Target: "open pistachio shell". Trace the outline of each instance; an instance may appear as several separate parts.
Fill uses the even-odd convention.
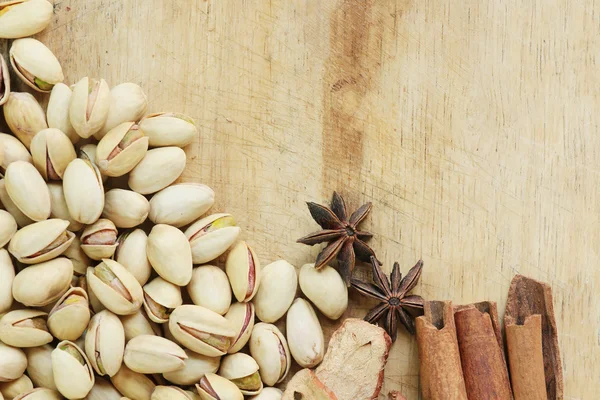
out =
[[[317,316],[309,302],[301,298],[297,298],[287,312],[286,329],[288,343],[291,354],[296,362],[304,368],[312,368],[319,364],[323,359],[325,347],[323,331]]]
[[[15,0],[1,3],[0,4],[0,38],[5,39],[12,39],[30,36],[42,31],[48,26],[53,17],[53,7],[51,3],[46,0]]]
[[[258,258],[251,247],[249,247],[246,242],[242,241],[233,247],[228,256],[226,263],[226,272],[231,284],[234,295],[239,302],[248,302],[254,297],[259,287],[261,278],[261,267]]]
[[[73,219],[84,224],[91,224],[98,220],[104,208],[104,189],[100,173],[96,166],[89,160],[77,159],[73,159],[67,167],[63,176],[63,187],[65,199],[68,207],[69,212]]]
[[[13,304],[12,289],[12,285],[15,275],[15,270],[12,261],[8,252],[6,249],[0,249],[0,316],[9,310]]]
[[[196,383],[207,373],[216,373],[219,368],[221,357],[210,357],[195,353],[189,350],[186,350],[187,359],[184,360],[185,366],[181,369],[165,373],[163,373],[164,378],[173,383],[179,385],[192,385]]]
[[[261,275],[261,282],[258,291],[252,301],[255,305],[257,317],[263,322],[273,323],[280,319],[286,312],[294,300],[297,289],[297,275],[295,267],[285,260],[278,260],[262,268]]]
[[[6,183],[5,179],[0,179],[0,201],[4,207],[13,217],[17,223],[18,227],[24,227],[34,222],[19,210],[19,209],[13,202],[10,198],[6,189]]]
[[[250,340],[250,353],[259,365],[261,378],[264,383],[268,386],[272,386],[282,381],[286,376],[289,371],[291,364],[291,358],[290,353],[286,339],[275,325],[263,323],[257,323],[254,327]]]
[[[154,193],[170,185],[180,176],[184,169],[186,164],[186,157],[185,153],[181,148],[175,147],[165,147],[148,150],[144,157],[130,173],[128,181],[129,188],[143,195]]]
[[[108,310],[104,310],[93,316],[89,325],[85,340],[85,351],[89,358],[91,365],[98,375],[114,376],[122,366],[125,343],[125,335],[123,326],[119,318]]]
[[[111,382],[104,378],[96,377],[94,385],[88,395],[86,400],[121,400],[121,394],[117,390],[112,384]]]
[[[65,134],[73,144],[77,143],[81,138],[72,127],[69,116],[69,107],[72,95],[72,91],[71,88],[63,83],[56,83],[52,89],[48,103],[46,114],[49,128],[56,128]]]
[[[27,85],[37,91],[45,93],[49,93],[55,84],[62,82],[64,79],[62,68],[58,60],[51,50],[38,40],[31,38],[22,38],[14,41],[9,52],[10,62],[16,74]]]
[[[3,133],[0,133],[0,146],[3,150],[3,156],[0,162],[0,176],[4,176],[6,169],[10,163],[19,160],[32,163],[32,158],[27,148],[15,137],[11,135]]]
[[[148,149],[148,139],[143,132],[135,122],[124,122],[109,131],[100,141],[97,146],[96,155],[97,164],[101,172],[105,175],[112,177],[116,177],[124,175],[131,171],[144,157]]]
[[[85,77],[74,85],[69,110],[70,121],[77,134],[83,138],[88,138],[96,133],[103,127],[108,115],[108,111],[110,106],[110,91],[108,85],[104,79],[98,80]]]
[[[283,395],[283,393],[280,389],[271,387],[266,387],[257,395],[250,397],[249,400],[281,400]]]
[[[13,216],[8,212],[4,210],[0,210],[0,248],[4,247],[11,239],[17,230],[17,223]]]
[[[23,374],[18,378],[12,381],[8,382],[0,383],[0,393],[7,399],[12,399],[21,394],[33,390],[33,384],[31,380],[28,376]]]
[[[2,55],[0,55],[0,106],[4,104],[8,99],[11,89],[10,80],[10,76],[9,72],[8,67]]]
[[[123,325],[125,336],[125,341],[127,342],[137,336],[142,335],[161,335],[160,327],[148,318],[143,309],[139,309],[136,313],[119,317]]]
[[[143,286],[148,280],[152,271],[152,268],[146,256],[147,243],[148,237],[144,231],[139,229],[130,232],[126,232],[120,235],[117,241],[118,245],[114,255],[114,259],[125,267],[138,281]]]
[[[5,175],[5,183],[7,192],[14,204],[18,207],[21,212],[34,221],[42,221],[46,219],[50,216],[51,208],[50,195],[44,179],[32,164],[24,161],[15,161],[8,166]]]
[[[162,112],[147,115],[140,121],[140,125],[144,131],[148,131],[147,135],[150,140],[150,146],[154,147],[173,146],[184,147],[192,142],[198,134],[198,130],[193,119],[182,114],[170,112]]]
[[[185,286],[190,282],[192,274],[192,261],[190,245],[184,234],[178,229],[169,225],[159,224],[153,227],[148,237],[147,248],[147,257],[155,271],[164,279],[179,286]]]
[[[12,400],[62,400],[62,397],[59,392],[54,390],[43,387],[39,387],[24,393],[20,394]]]
[[[257,394],[262,390],[263,386],[259,373],[259,367],[256,361],[249,355],[242,353],[235,353],[223,357],[219,371],[219,375],[233,382],[241,391],[245,395],[253,395]]]
[[[110,190],[105,193],[105,203],[102,216],[109,219],[119,228],[133,228],[143,223],[146,219],[150,210],[150,205],[147,199],[143,196],[133,191],[115,188]]]
[[[194,397],[192,397],[182,389],[178,387],[172,386],[156,386],[151,396],[151,400],[194,400]]]
[[[33,309],[21,309],[8,312],[0,318],[0,341],[8,345],[21,348],[41,346],[45,344],[50,343],[53,339],[46,326],[47,313]]]
[[[50,194],[51,202],[51,217],[69,221],[67,229],[73,232],[79,231],[84,226],[79,222],[74,220],[69,213],[64,194],[63,187],[61,182],[49,182],[47,185]]]
[[[31,141],[38,132],[44,129],[48,128],[44,111],[36,99],[30,93],[22,92],[17,92],[11,91],[3,106],[3,109],[6,122],[12,133],[29,149]]]
[[[143,90],[139,85],[132,83],[123,83],[113,87],[110,91],[110,106],[106,122],[103,128],[95,135],[96,139],[101,140],[104,136],[108,132],[117,126],[125,122],[132,121],[139,121],[147,110],[147,98]]]
[[[75,150],[71,141],[64,133],[57,129],[53,128],[50,128],[39,131],[32,140],[30,147],[34,165],[45,180],[61,180],[65,170],[70,162],[76,158]]]
[[[324,315],[333,320],[340,318],[347,308],[348,304],[348,292],[347,287],[340,275],[335,269],[327,265],[317,270],[314,268],[314,264],[306,264],[301,267],[299,274],[299,284],[301,289],[304,294]]]
[[[202,264],[213,260],[222,255],[237,239],[242,229],[234,225],[235,221],[231,214],[220,213],[210,215],[195,222],[186,229],[185,234],[190,242],[192,253],[192,259],[194,264]]]
[[[29,348],[25,349],[27,357],[27,373],[36,387],[45,387],[53,390],[57,390],[54,380],[52,365],[51,354],[53,350],[53,346],[47,344],[42,346]]]
[[[156,385],[152,379],[143,374],[137,373],[129,369],[126,365],[122,365],[119,371],[115,375],[111,377],[111,381],[120,393],[132,399],[150,399],[153,391]]]
[[[255,313],[255,308],[253,303],[249,302],[247,303],[236,303],[232,304],[225,317],[233,325],[236,334],[228,351],[229,354],[234,354],[241,350],[249,340],[254,327]]]
[[[117,236],[118,232],[113,222],[108,219],[99,219],[94,223],[85,228],[81,236],[81,247],[82,249],[88,257],[94,260],[99,260],[112,257],[117,247]]]
[[[243,395],[237,386],[227,379],[215,374],[208,373],[203,377],[201,378],[200,382],[195,385],[198,393],[201,400],[220,400],[224,399],[231,400],[243,400]]]
[[[85,353],[76,345],[69,341],[63,341],[58,344],[56,348],[52,353],[52,363],[55,382],[58,390],[61,394],[69,399],[78,399],[85,398],[94,385],[95,378],[93,370]]]
[[[34,265],[24,269],[17,274],[13,282],[12,289],[12,293],[15,300],[29,307],[42,307],[56,302],[68,289],[70,285],[73,272],[73,267],[70,260],[64,257],[60,257],[55,259]]]
[[[157,323],[167,323],[172,310],[183,304],[180,287],[169,282],[159,277],[157,277],[143,287],[144,293],[144,309],[151,320]]]
[[[139,335],[128,342],[125,349],[124,361],[128,368],[136,372],[147,374],[170,372],[184,368],[184,361],[187,357],[186,353],[175,343],[162,337],[154,335]]]
[[[167,224],[177,227],[181,227],[194,221],[210,209],[214,203],[215,194],[211,188],[205,185],[196,183],[182,183],[167,187],[154,195],[150,201],[150,208],[149,219],[156,224]]]
[[[226,274],[222,269],[212,265],[205,265],[194,268],[191,281],[187,286],[187,291],[194,304],[207,308],[223,316],[228,311],[231,304],[231,288]]]
[[[20,262],[26,264],[34,264],[50,260],[62,254],[70,245],[74,239],[74,234],[66,229],[70,222],[58,219],[43,220],[24,227],[17,231],[11,240],[8,247],[9,252]]]
[[[127,269],[117,262],[109,259],[105,259],[99,264],[95,268],[89,267],[86,275],[88,284],[102,304],[109,310],[118,315],[126,315],[134,313],[141,307],[143,299],[143,290],[139,283]]]
[[[7,382],[12,381],[22,376],[27,366],[27,359],[25,353],[20,349],[12,347],[0,342],[0,382]]]
[[[81,248],[81,244],[79,238],[75,237],[73,241],[69,247],[65,251],[62,255],[70,259],[73,265],[73,270],[75,278],[82,275],[85,275],[87,271],[87,267],[91,265],[91,261],[83,251]]]
[[[60,340],[70,340],[74,341],[80,338],[83,333],[86,329],[90,320],[90,310],[87,293],[81,288],[77,287],[73,287],[66,292],[56,303],[48,315],[48,327],[53,336]]]

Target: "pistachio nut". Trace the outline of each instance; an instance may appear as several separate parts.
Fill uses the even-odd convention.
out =
[[[84,145],[82,145],[79,149],[78,158],[80,158],[84,160],[89,161],[93,164],[96,165],[96,155],[97,145],[93,143],[88,143]]]
[[[100,173],[96,166],[90,161],[77,158],[71,161],[64,172],[63,179],[63,187],[65,199],[68,207],[69,212],[73,219],[84,224],[93,224],[100,216],[104,207],[104,189]]]
[[[178,229],[169,225],[159,224],[154,226],[148,236],[147,247],[147,257],[154,270],[164,279],[179,286],[185,286],[190,282],[192,274],[192,261],[190,245],[184,234]]]
[[[121,400],[121,395],[113,385],[109,381],[105,379],[100,377],[96,377],[94,385],[88,395],[86,399],[89,400]]]
[[[289,371],[291,363],[291,358],[290,353],[286,339],[275,325],[264,323],[257,323],[254,327],[250,340],[250,353],[259,365],[261,378],[264,383],[268,386],[273,386],[283,380]]]
[[[42,346],[29,348],[25,349],[27,357],[27,373],[36,387],[45,387],[57,391],[54,379],[51,356],[53,349],[52,345],[44,345]]]
[[[130,370],[140,373],[149,374],[170,372],[184,368],[184,360],[188,357],[182,348],[175,343],[162,337],[154,335],[139,335],[129,341],[125,347],[124,362]]]
[[[223,315],[228,311],[231,304],[231,288],[226,274],[222,269],[212,265],[204,265],[193,269],[192,278],[187,287],[188,294],[194,304],[207,308],[219,314]]]
[[[72,91],[71,88],[63,83],[56,83],[52,89],[48,103],[46,114],[49,128],[56,128],[65,134],[73,144],[77,143],[81,138],[72,127],[69,116],[69,107],[72,95]]]
[[[6,183],[5,179],[0,179],[0,201],[4,207],[13,217],[17,223],[18,227],[24,227],[34,222],[19,210],[19,209],[13,202],[10,198],[6,189]]]
[[[45,180],[61,180],[66,168],[71,161],[76,158],[75,150],[71,141],[64,133],[57,129],[53,128],[48,128],[37,133],[31,142],[31,152],[34,165]]]
[[[10,310],[13,303],[12,290],[12,285],[15,275],[15,270],[10,255],[6,249],[0,249],[0,315],[1,315]]]
[[[208,373],[203,376],[199,382],[195,385],[199,396],[201,400],[243,400],[243,394],[235,384],[227,379],[212,373]]]
[[[169,112],[163,112],[146,115],[140,122],[140,125],[144,132],[149,131],[145,134],[150,138],[150,146],[154,147],[173,146],[184,147],[191,143],[198,134],[198,130],[194,121],[191,117],[179,113]]]
[[[99,260],[112,257],[117,247],[117,229],[112,221],[108,219],[101,218],[94,223],[86,227],[82,233],[81,238],[81,248],[90,259]]]
[[[90,320],[90,308],[87,293],[81,288],[77,287],[73,287],[66,292],[56,303],[49,314],[47,324],[51,334],[59,340],[70,340],[74,341],[80,338],[86,329]]]
[[[87,283],[87,276],[86,278],[87,270],[86,266],[86,274],[77,277],[78,282],[77,286],[84,289],[88,295],[89,301],[91,308],[94,313],[98,313],[107,309],[100,301],[92,289]]]
[[[69,213],[64,194],[62,183],[58,182],[49,182],[47,185],[50,194],[51,204],[51,217],[69,221],[67,229],[73,232],[79,231],[84,226],[79,222],[74,220]]]
[[[110,106],[110,91],[108,85],[104,79],[97,80],[84,77],[72,87],[73,92],[69,108],[69,113],[70,121],[74,129],[81,138],[88,138],[96,133],[103,127],[108,115],[108,111]]]
[[[39,92],[49,93],[55,84],[62,82],[64,79],[62,68],[58,60],[51,50],[38,40],[31,38],[24,38],[13,41],[9,52],[10,62],[17,76],[28,86]]]
[[[242,353],[235,353],[223,357],[219,371],[219,375],[233,382],[240,390],[245,395],[256,395],[262,390],[263,386],[259,372],[259,367],[256,361],[249,355]]]
[[[262,270],[261,279],[261,283],[257,293],[253,300],[255,307],[257,316],[262,322],[273,323],[280,319],[286,312],[294,300],[297,289],[297,283],[298,279],[295,267],[284,260],[279,260],[265,266]]]
[[[156,323],[165,323],[169,321],[169,316],[174,309],[183,304],[180,287],[169,282],[159,277],[157,277],[143,287],[144,293],[144,300],[143,302],[144,308],[149,318]]]
[[[8,382],[17,379],[22,376],[27,366],[27,358],[24,352],[20,349],[12,347],[0,342],[0,382]]]
[[[0,54],[0,105],[3,105],[8,99],[11,90],[10,81],[10,76],[8,68],[3,56]]]
[[[137,373],[131,370],[125,365],[123,364],[117,374],[111,377],[111,381],[117,390],[122,394],[132,399],[150,399],[153,391],[156,385],[151,378],[143,374]]]
[[[304,294],[324,315],[333,320],[337,320],[346,311],[348,304],[348,292],[347,287],[340,275],[335,269],[327,265],[317,270],[314,268],[314,264],[306,264],[301,267],[299,274],[299,284],[301,289]]]
[[[4,247],[11,239],[17,230],[17,224],[13,216],[8,212],[4,210],[0,210],[0,248]]]
[[[95,379],[93,370],[85,353],[77,346],[73,342],[67,341],[61,341],[51,355],[54,378],[58,391],[65,397],[69,399],[78,399],[85,398],[94,385]]]
[[[214,203],[215,194],[211,188],[205,185],[196,183],[182,183],[167,187],[154,195],[150,201],[150,208],[149,219],[156,224],[168,224],[176,227],[180,227],[189,224],[198,218],[210,209]]]
[[[23,374],[20,377],[13,381],[0,383],[0,392],[4,397],[8,399],[12,399],[20,394],[33,390],[33,384],[31,380],[28,376]]]
[[[85,339],[85,351],[89,358],[91,365],[97,374],[112,376],[117,373],[122,364],[125,344],[125,337],[124,328],[118,316],[107,310],[103,310],[93,316],[88,327]]]
[[[62,396],[58,393],[60,392],[47,388],[43,387],[39,387],[34,389],[16,396],[13,400],[62,400]]]
[[[204,307],[193,305],[183,305],[176,308],[171,314],[169,321],[169,330],[179,343],[191,350],[200,354],[212,357],[223,355],[227,352],[236,333],[229,321],[222,316]]]
[[[141,307],[143,299],[143,290],[139,283],[127,269],[116,261],[108,259],[104,259],[100,264],[93,268],[89,266],[86,275],[88,284],[102,304],[109,310],[118,315],[126,315],[134,313]]]
[[[241,231],[241,227],[235,226],[235,221],[231,214],[220,213],[210,215],[195,222],[186,229],[185,234],[190,242],[192,253],[192,259],[194,264],[202,264],[215,259],[223,254],[237,239]]]
[[[266,387],[268,388],[265,388],[257,395],[250,397],[249,400],[281,400],[283,395],[283,393],[280,389],[271,387]]]
[[[5,175],[5,183],[7,192],[14,204],[18,207],[21,212],[34,221],[42,221],[46,219],[50,216],[51,208],[50,196],[49,191],[43,178],[33,165],[24,161],[15,161],[7,167]]]
[[[252,248],[249,247],[246,242],[241,241],[233,247],[228,256],[226,263],[226,272],[231,284],[234,295],[239,302],[248,302],[254,297],[259,288],[261,277],[261,267],[258,258]]]
[[[144,231],[140,229],[121,234],[117,240],[118,245],[114,255],[114,259],[125,267],[136,279],[143,286],[149,279],[152,269],[146,255],[147,243],[148,237]]]
[[[78,237],[75,237],[71,244],[62,255],[70,259],[73,265],[74,276],[78,277],[82,275],[85,275],[87,271],[87,267],[91,265],[91,261],[90,260],[81,248],[81,243]]]
[[[42,31],[48,26],[53,17],[53,7],[51,3],[45,0],[15,0],[1,3],[0,4],[0,38],[5,39],[13,39],[30,36]]]
[[[111,130],[122,123],[130,121],[139,121],[147,110],[147,98],[143,90],[139,85],[132,83],[123,83],[113,87],[110,91],[110,105],[107,118],[103,127],[99,132],[95,134],[96,139],[100,140]]]
[[[143,132],[135,122],[124,122],[109,131],[100,141],[97,146],[96,155],[97,164],[100,170],[105,176],[116,177],[124,175],[130,172],[144,157],[148,149],[148,139]]]
[[[154,193],[170,185],[180,176],[184,169],[186,164],[186,157],[185,153],[181,148],[175,147],[165,147],[148,150],[144,157],[130,173],[128,181],[129,188],[143,195]]]
[[[125,338],[126,343],[138,335],[159,335],[161,334],[159,326],[150,320],[142,309],[139,309],[136,313],[119,317],[124,328]]]
[[[145,221],[150,210],[150,205],[147,199],[143,196],[133,191],[115,188],[110,190],[105,193],[105,203],[102,216],[111,220],[119,228],[132,228],[139,225]]]
[[[75,235],[67,229],[69,222],[64,220],[56,219],[43,220],[24,227],[17,231],[11,240],[8,247],[9,252],[20,262],[24,264],[34,264],[50,260],[62,254],[71,244],[74,239]]]
[[[286,327],[288,344],[292,356],[297,363],[304,368],[312,368],[319,364],[322,360],[324,355],[324,337],[322,328],[315,312],[309,302],[301,298],[297,298],[293,303],[287,313],[287,320]]]
[[[249,340],[254,327],[255,313],[255,308],[253,303],[247,302],[249,303],[236,303],[232,304],[225,317],[233,326],[236,333],[228,351],[229,354],[234,354],[241,350]]]
[[[207,373],[216,373],[219,368],[221,357],[209,357],[187,350],[186,353],[187,357],[184,361],[184,368],[162,374],[171,383],[179,385],[192,385],[197,382]]]
[[[3,109],[6,122],[12,133],[29,149],[31,141],[38,132],[44,129],[48,128],[44,111],[36,99],[30,93],[22,92],[17,92],[11,91],[8,98],[4,104]]]
[[[156,386],[151,396],[151,400],[194,400],[194,397],[192,397],[182,389],[178,387],[172,386],[164,386]]]
[[[0,176],[4,176],[6,169],[10,163],[19,160],[32,163],[32,158],[26,147],[15,137],[11,135],[3,133],[0,133],[0,146],[3,150],[3,156],[0,160]]]
[[[12,287],[12,293],[15,300],[28,307],[40,307],[54,303],[69,289],[73,272],[73,267],[70,260],[64,257],[60,257],[52,260],[37,264],[24,269],[19,272],[14,279]]]
[[[21,348],[41,346],[45,344],[50,343],[53,339],[46,326],[47,313],[33,309],[21,309],[8,312],[0,318],[0,341],[7,345]]]

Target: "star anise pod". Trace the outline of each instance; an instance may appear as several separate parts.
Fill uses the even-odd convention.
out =
[[[424,299],[419,295],[407,295],[416,285],[421,274],[424,261],[419,260],[403,279],[398,262],[394,263],[390,280],[383,272],[379,262],[374,258],[371,258],[374,284],[361,281],[357,279],[352,279],[351,285],[362,294],[380,300],[381,303],[369,311],[364,319],[373,324],[382,319],[385,329],[394,342],[397,336],[397,322],[399,318],[409,332],[415,335],[415,325],[413,319],[414,314],[419,315],[423,313]]]
[[[337,256],[339,273],[349,287],[355,265],[355,258],[368,263],[371,257],[376,257],[374,251],[364,242],[373,237],[371,233],[358,230],[358,226],[368,214],[372,207],[372,203],[366,203],[348,217],[348,213],[344,200],[338,193],[334,192],[330,208],[311,202],[306,203],[314,220],[324,229],[311,234],[297,240],[297,242],[309,245],[313,245],[324,242],[328,242],[327,246],[319,253],[315,262],[315,268],[318,269],[326,265]]]

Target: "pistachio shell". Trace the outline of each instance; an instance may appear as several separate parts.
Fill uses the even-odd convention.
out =
[[[81,138],[72,127],[69,116],[69,107],[72,95],[72,91],[69,86],[68,86],[63,83],[56,83],[52,89],[48,103],[46,114],[49,128],[55,128],[63,132],[70,140],[74,144],[78,142]]]
[[[127,342],[137,336],[142,335],[161,335],[160,328],[154,322],[150,321],[144,311],[141,309],[133,314],[119,317],[123,325],[126,343]]]
[[[171,386],[156,386],[151,396],[151,400],[194,400],[194,398],[189,395],[182,389],[177,387]]]
[[[95,165],[97,164],[96,159],[97,144],[92,143],[88,143],[84,145],[82,145],[79,149],[78,158],[89,161]]]
[[[176,228],[165,224],[160,224],[153,227],[148,237],[147,248],[147,257],[155,271],[164,279],[174,284],[181,286],[185,286],[190,282],[192,274],[192,264],[191,251],[189,243],[183,232]]]
[[[11,91],[10,76],[9,72],[8,67],[2,55],[0,55],[0,106],[4,104],[8,99],[8,97]]]
[[[74,85],[71,100],[69,107],[69,115],[71,123],[77,134],[83,138],[88,138],[98,132],[104,125],[107,118],[110,105],[110,91],[108,85],[104,79],[98,80],[85,77]]]
[[[0,3],[0,38],[7,39],[12,39],[30,36],[42,31],[46,28],[51,21],[53,16],[53,8],[52,4],[45,0],[17,0]]]
[[[259,365],[261,377],[262,381],[268,386],[272,386],[284,379],[289,371],[291,363],[290,353],[286,339],[275,325],[263,323],[257,323],[254,328],[250,340],[250,353]]]
[[[15,275],[15,270],[12,261],[8,252],[6,249],[0,249],[0,316],[9,310],[13,304],[12,289],[12,285]]]
[[[87,293],[81,288],[75,287],[68,290],[56,303],[48,315],[48,327],[53,336],[60,340],[77,340],[83,333],[87,327],[90,320],[90,310]]]
[[[115,260],[124,266],[138,281],[143,286],[149,279],[152,269],[146,255],[147,242],[148,238],[145,232],[139,228],[131,232],[126,232],[118,237],[118,246],[114,256]]]
[[[70,221],[67,229],[73,232],[79,231],[84,226],[79,222],[74,220],[69,213],[64,194],[62,183],[56,182],[49,182],[47,185],[50,194],[51,202],[51,217],[55,218]]]
[[[141,194],[149,194],[154,193],[166,187],[175,181],[181,174],[185,168],[186,160],[186,156],[184,151],[177,147],[165,147],[148,150],[144,157],[130,173],[128,183],[129,187],[133,190]]]
[[[31,151],[34,165],[45,180],[61,180],[67,166],[76,156],[75,150],[71,141],[64,133],[57,129],[53,128],[49,128],[39,131],[32,140],[31,145]]]
[[[22,376],[27,366],[27,359],[25,353],[21,350],[17,348],[8,346],[0,341],[0,382],[8,382],[17,379]]]
[[[112,177],[116,177],[124,175],[130,172],[144,157],[148,149],[148,138],[144,136],[143,132],[135,122],[124,122],[110,130],[100,141],[97,146],[96,155],[97,164],[101,172],[106,175]]]
[[[18,379],[8,382],[0,383],[0,392],[4,397],[8,399],[12,399],[20,394],[33,390],[33,384],[30,379],[27,375],[22,375]]]
[[[261,277],[261,267],[258,258],[252,249],[243,241],[241,241],[233,247],[228,256],[226,263],[226,272],[231,284],[234,295],[239,302],[248,302],[254,297],[259,288]]]
[[[33,165],[24,161],[15,161],[8,166],[5,175],[5,183],[7,192],[13,202],[26,216],[35,221],[42,221],[46,219],[50,216],[51,206],[49,191],[43,178]]]
[[[322,328],[315,312],[309,302],[301,298],[297,298],[290,308],[287,314],[287,321],[286,325],[287,337],[290,351],[295,361],[304,368],[312,368],[319,364],[322,360],[324,355],[324,337]]]
[[[132,83],[122,83],[112,88],[110,92],[110,107],[108,113],[107,119],[104,126],[95,136],[99,141],[109,131],[122,123],[130,121],[139,121],[146,111],[147,107],[147,98],[143,90],[139,85]]]
[[[38,102],[30,93],[13,91],[9,95],[3,107],[4,114],[6,122],[12,133],[29,149],[31,141],[38,132],[44,129],[48,128],[46,121],[45,114],[42,108]]]
[[[118,372],[122,365],[125,343],[125,335],[123,326],[119,318],[108,310],[104,310],[93,316],[90,322],[85,340],[85,351],[89,358],[91,365],[97,374],[112,376]]]
[[[137,281],[127,269],[117,262],[109,259],[105,259],[94,268],[89,267],[86,275],[88,284],[102,304],[109,310],[118,315],[126,315],[134,313],[141,307],[143,299],[143,290]]]
[[[4,247],[11,239],[17,230],[17,224],[13,216],[8,212],[4,210],[0,210],[0,248]]]
[[[47,329],[46,323],[47,313],[38,310],[30,309],[22,309],[8,312],[0,318],[0,341],[10,346],[23,348],[41,346],[51,342],[53,338]]]
[[[49,93],[54,85],[63,81],[64,77],[61,65],[51,50],[38,40],[31,38],[24,38],[13,41],[9,54],[11,64],[16,74],[27,85],[37,91],[45,93]]]
[[[262,322],[273,323],[280,319],[286,312],[294,300],[297,289],[297,274],[294,266],[284,260],[278,260],[266,266],[262,269],[260,286],[253,300],[256,310],[256,315]]]
[[[281,400],[283,395],[283,393],[280,389],[276,388],[268,387],[262,390],[258,395],[250,397],[249,400]]]
[[[150,399],[153,391],[156,385],[150,378],[142,374],[140,374],[130,370],[126,365],[122,365],[118,373],[111,377],[111,381],[116,388],[122,394],[132,399]]]
[[[209,357],[187,350],[185,352],[188,358],[184,360],[185,366],[181,369],[169,372],[163,374],[164,378],[173,383],[179,385],[192,385],[196,383],[207,373],[216,373],[219,368],[221,357]]]
[[[25,393],[23,393],[14,398],[13,400],[62,400],[62,396],[57,391],[42,387],[39,387]]]
[[[81,248],[81,244],[79,238],[76,236],[71,244],[62,255],[70,259],[73,265],[74,276],[86,275],[87,267],[91,265],[91,261],[83,251]]]
[[[182,114],[170,112],[163,112],[146,115],[140,122],[140,126],[145,132],[148,131],[147,135],[150,140],[150,146],[154,147],[169,146],[173,146],[184,147],[192,142],[198,134],[198,130],[193,119]]]
[[[113,385],[109,381],[105,379],[100,377],[95,377],[95,383],[88,395],[86,400],[121,400],[121,395]]]
[[[57,390],[54,380],[52,365],[51,354],[54,348],[50,345],[43,345],[43,346],[28,348],[26,349],[27,361],[27,373],[36,387],[45,387],[53,390]]]
[[[194,264],[202,264],[215,259],[224,253],[237,239],[241,231],[239,227],[235,226],[235,222],[231,214],[221,213],[217,214],[213,214],[198,220],[186,229],[185,234],[190,242],[192,253],[192,259]]]
[[[183,304],[180,287],[173,284],[159,277],[157,277],[143,287],[144,293],[144,309],[151,320],[157,323],[164,323],[168,322],[169,316],[173,309]]]
[[[90,225],[82,232],[81,239],[81,247],[82,249],[88,257],[94,260],[99,260],[112,257],[117,246],[117,229],[112,221],[108,219],[100,219]]]
[[[56,348],[52,353],[52,363],[55,382],[58,390],[61,394],[69,399],[80,399],[86,397],[93,386],[95,379],[94,374],[87,357],[83,351],[73,343],[68,341],[63,341],[58,344]]]
[[[34,265],[24,269],[17,274],[13,282],[12,289],[12,293],[15,300],[29,307],[39,307],[51,304],[57,301],[68,289],[70,285],[73,272],[73,267],[70,260],[64,257],[60,257],[55,259]]]
[[[257,394],[262,390],[263,386],[259,373],[259,367],[256,361],[249,355],[242,353],[235,353],[223,357],[219,371],[219,375],[233,382],[241,391],[245,395],[252,395]]]
[[[317,270],[314,268],[314,264],[306,264],[301,267],[299,275],[299,282],[301,290],[306,296],[324,315],[333,320],[337,320],[346,310],[348,303],[348,293],[346,285],[337,271],[333,268],[327,265]]]
[[[69,224],[68,221],[57,219],[49,219],[26,226],[17,231],[11,240],[8,247],[9,252],[20,262],[26,264],[34,264],[50,260],[62,254],[70,245],[74,239],[74,234],[66,229]]]
[[[32,158],[29,152],[25,146],[15,137],[11,135],[3,133],[0,133],[0,147],[3,148],[3,157],[0,161],[0,176],[3,176],[9,164],[15,161],[19,160],[27,162],[32,163]]]
[[[207,373],[200,381],[200,382],[195,385],[201,400],[218,400],[222,399],[233,400],[243,400],[243,395],[236,385],[224,378],[215,374]]]
[[[13,216],[17,223],[18,227],[24,227],[34,222],[20,211],[10,198],[6,189],[6,183],[5,179],[0,179],[0,201],[7,211]]]
[[[237,353],[239,351],[244,347],[249,340],[254,327],[255,313],[255,308],[253,303],[247,302],[249,303],[236,303],[232,304],[225,317],[233,326],[236,333],[235,337],[228,351],[229,354]]]
[[[231,304],[231,289],[227,276],[223,270],[213,265],[204,265],[193,269],[192,278],[187,287],[187,290],[194,304],[207,308],[219,314],[223,315],[228,311]]]
[[[182,183],[167,187],[154,195],[150,201],[150,211],[149,216],[150,220],[156,224],[168,224],[177,227],[187,225],[195,220],[211,208],[214,203],[214,191],[206,185],[195,183]]]
[[[85,224],[93,224],[100,216],[104,207],[104,190],[102,180],[100,173],[95,165],[89,161],[85,161],[81,159],[74,159],[66,168],[63,178],[63,187],[65,199],[70,213],[73,219]]]
[[[109,219],[119,228],[132,228],[141,224],[145,221],[150,210],[150,205],[147,199],[138,193],[128,190],[115,188],[110,190],[105,193],[105,203],[102,216]]]
[[[154,335],[139,335],[129,341],[125,349],[124,361],[128,368],[135,372],[147,374],[170,372],[184,368],[184,361],[187,357],[186,353],[175,343],[167,339]]]

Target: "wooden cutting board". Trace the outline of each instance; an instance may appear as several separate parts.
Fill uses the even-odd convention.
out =
[[[600,99],[598,57],[600,4],[594,1],[400,0],[256,0],[54,0],[56,17],[49,29],[38,37],[52,49],[61,61],[68,84],[86,75],[106,78],[110,85],[128,81],[140,84],[149,96],[151,111],[179,111],[194,117],[201,129],[201,135],[187,150],[188,166],[182,180],[196,180],[212,186],[217,194],[215,210],[233,212],[264,265],[282,257],[298,266],[313,261],[318,250],[294,243],[297,238],[316,229],[305,207],[305,201],[328,202],[334,189],[342,192],[351,208],[371,200],[375,207],[363,227],[375,234],[371,243],[388,271],[393,261],[399,261],[404,273],[421,257],[426,266],[415,292],[429,299],[451,299],[459,304],[487,299],[497,301],[502,314],[511,277],[517,272],[548,282],[553,288],[564,365],[565,399],[593,399],[600,379],[600,191]],[[383,393],[399,388],[410,400],[419,399],[417,342],[402,329],[390,355]],[[361,316],[374,304],[351,293],[351,307],[344,317]],[[328,335],[341,323],[322,320]]]

